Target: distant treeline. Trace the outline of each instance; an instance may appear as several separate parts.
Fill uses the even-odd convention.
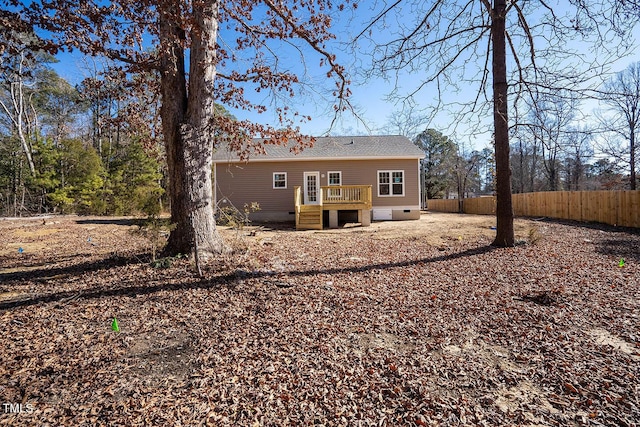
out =
[[[56,74],[48,65],[55,60],[46,54],[17,49],[17,54],[3,53],[0,74],[0,208],[0,216],[23,216],[44,213],[111,214],[121,215],[137,213],[152,214],[159,212],[163,205],[164,158],[157,117],[158,103],[154,95],[154,80],[135,79],[112,71],[109,64],[92,65],[91,77],[74,86]]]

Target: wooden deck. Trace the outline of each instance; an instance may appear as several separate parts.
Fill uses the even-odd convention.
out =
[[[294,201],[295,209],[296,229],[323,229],[323,211],[327,210],[331,211],[348,210],[371,210],[372,204],[372,189],[371,185],[347,185],[343,186],[320,186],[320,196],[317,204],[304,204],[303,189],[298,186],[294,187]]]

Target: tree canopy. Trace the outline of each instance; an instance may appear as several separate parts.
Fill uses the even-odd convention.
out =
[[[636,173],[638,154],[638,139],[640,132],[640,62],[631,63],[625,70],[618,73],[606,82],[602,91],[601,100],[606,106],[610,114],[603,119],[605,130],[609,132],[608,143],[605,144],[604,151],[615,158],[622,159],[628,164],[630,189],[635,191],[637,187]],[[620,138],[627,144],[616,143]]]
[[[295,96],[297,87],[304,83],[304,76],[279,59],[277,46],[290,46],[302,53],[301,46],[316,55],[318,65],[325,68],[328,81],[333,82],[330,90],[336,102],[334,108],[338,112],[348,108],[349,80],[345,69],[326,48],[326,42],[335,37],[329,30],[331,23],[330,10],[348,8],[350,0],[337,4],[330,1],[308,2],[301,0],[278,2],[270,0],[238,2],[204,1],[183,2],[171,0],[157,2],[124,0],[107,3],[81,0],[67,1],[55,0],[50,2],[33,2],[23,8],[25,20],[49,32],[55,45],[68,49],[78,49],[87,54],[107,57],[114,61],[113,67],[126,73],[158,73],[161,98],[162,133],[167,160],[172,221],[176,224],[169,238],[166,253],[195,253],[197,259],[225,251],[225,247],[217,233],[213,216],[213,201],[211,185],[211,155],[223,137],[229,146],[243,156],[263,147],[252,145],[252,136],[260,136],[275,144],[296,140],[301,145],[313,143],[311,138],[304,138],[295,123],[311,119],[289,109],[285,99]],[[232,120],[226,115],[216,114],[216,104],[242,110],[266,111],[272,104],[280,122],[273,125],[256,124],[242,119]],[[265,93],[270,103],[254,103],[245,94],[250,90]]]

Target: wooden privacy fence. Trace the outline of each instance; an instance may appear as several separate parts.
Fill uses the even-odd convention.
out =
[[[640,228],[640,191],[558,191],[554,192],[543,192],[516,194],[512,195],[513,208],[515,216],[545,217],[591,222],[597,222],[614,225]],[[495,197],[480,197],[462,200],[462,212],[472,214],[495,214]],[[428,201],[427,206],[429,210],[443,212],[459,212],[459,201],[455,199],[433,199]]]
[[[487,196],[482,197],[463,199],[461,203],[458,199],[429,199],[427,202],[427,208],[432,211],[456,213],[461,211],[470,214],[495,214],[495,197]],[[462,209],[459,207],[462,202]]]

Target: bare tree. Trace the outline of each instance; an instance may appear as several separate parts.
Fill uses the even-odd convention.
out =
[[[559,12],[547,1],[468,0],[463,2],[399,0],[390,3],[384,2],[376,3],[380,10],[355,40],[363,46],[366,39],[371,43],[362,49],[372,50],[371,74],[396,77],[396,84],[392,95],[411,100],[425,90],[435,88],[438,105],[442,104],[446,94],[468,92],[469,85],[473,83],[477,90],[469,102],[461,106],[453,120],[460,121],[460,115],[486,116],[492,110],[495,143],[497,216],[497,233],[493,246],[510,246],[514,244],[509,138],[508,93],[512,95],[516,104],[520,97],[542,90],[553,93],[557,88],[577,87],[602,72],[607,62],[620,56],[620,43],[608,44],[613,40],[621,41],[635,20],[621,2],[598,0],[572,1]],[[569,49],[567,43],[572,37],[593,44],[590,58],[580,51]],[[419,73],[424,77],[415,87],[407,88],[403,76],[408,73]],[[514,69],[510,74],[507,68],[507,51],[510,55],[509,65]],[[602,46],[616,46],[610,51]]]
[[[336,112],[348,107],[349,82],[345,69],[336,62],[336,57],[327,50],[326,43],[334,37],[328,30],[331,24],[330,10],[346,7],[327,0],[312,2],[297,0],[278,1],[260,0],[233,2],[195,0],[191,2],[172,0],[120,0],[109,3],[93,0],[34,2],[27,7],[30,19],[56,36],[56,43],[71,48],[77,48],[90,55],[106,56],[118,62],[128,72],[160,72],[161,114],[169,175],[169,188],[172,221],[177,225],[170,235],[166,250],[167,254],[196,252],[196,260],[225,251],[226,247],[217,232],[214,218],[211,179],[212,150],[220,143],[219,135],[226,135],[229,146],[242,155],[264,148],[251,144],[251,137],[256,135],[268,138],[270,143],[281,144],[293,139],[302,145],[312,143],[312,139],[302,137],[296,124],[309,119],[289,110],[284,98],[296,96],[296,88],[305,82],[305,77],[294,72],[280,59],[277,50],[284,45],[298,52],[311,51],[327,71],[326,76],[333,85]],[[261,125],[245,121],[234,121],[223,115],[216,115],[215,103],[234,108],[264,112],[269,105],[252,103],[245,95],[249,88],[271,94],[279,120],[276,126]],[[230,38],[226,41],[219,32],[222,25]],[[150,50],[144,40],[150,36],[154,49]]]
[[[387,122],[384,128],[388,134],[397,134],[405,136],[411,140],[415,140],[424,128],[425,125],[429,120],[428,116],[422,112],[418,111],[414,106],[407,104],[401,110],[392,112],[387,118]]]
[[[525,126],[517,126],[511,129],[514,142],[511,151],[512,155],[511,162],[513,174],[512,175],[512,183],[514,192],[521,193],[537,191],[538,187],[539,173],[540,149],[538,139],[531,137],[530,128]]]
[[[4,55],[0,56],[1,63],[0,86],[6,92],[7,97],[0,97],[0,110],[10,122],[11,133],[16,135],[21,144],[31,175],[35,175],[36,173],[33,157],[33,149],[32,138],[35,127],[34,121],[36,116],[33,110],[33,105],[31,101],[31,95],[36,85],[34,77],[34,69],[38,62],[33,60],[30,50],[25,44],[21,48],[15,55]]]
[[[457,154],[453,163],[451,172],[455,179],[459,204],[459,212],[463,212],[463,199],[469,197],[468,191],[479,190],[479,185],[480,179],[479,168],[482,157],[481,153],[477,151],[467,152],[464,147],[459,145]]]
[[[479,178],[479,186],[478,190],[486,194],[493,194],[495,190],[495,164],[494,151],[489,148],[483,148],[479,154],[478,172]]]
[[[587,161],[592,158],[593,154],[592,142],[593,138],[592,130],[586,125],[582,126],[576,125],[569,130],[565,144],[565,152],[564,156],[565,164],[565,185],[567,190],[572,191],[584,190],[586,186],[586,182],[588,166]]]
[[[527,124],[535,146],[541,148],[542,165],[546,179],[545,190],[556,191],[560,189],[561,168],[570,135],[577,131],[573,126],[578,106],[577,99],[571,94],[560,90],[553,94],[542,94],[531,101],[529,112],[529,120]]]
[[[601,101],[607,108],[608,115],[600,119],[603,126],[611,136],[601,148],[606,153],[627,164],[630,175],[630,190],[637,190],[637,174],[638,138],[640,131],[640,62],[630,64],[625,70],[618,73],[604,84]],[[618,138],[622,138],[628,145],[624,148],[620,146]]]

